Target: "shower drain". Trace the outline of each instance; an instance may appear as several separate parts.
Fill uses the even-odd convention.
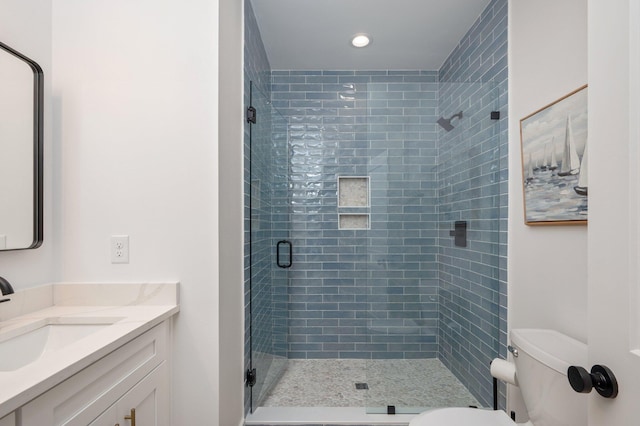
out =
[[[355,385],[356,389],[361,390],[368,390],[369,388],[367,383],[356,382]]]

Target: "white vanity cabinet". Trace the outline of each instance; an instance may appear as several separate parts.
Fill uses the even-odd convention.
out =
[[[0,420],[0,426],[16,426],[16,424],[15,413],[10,413],[12,414],[7,415],[1,419]]]
[[[170,320],[167,320],[77,373],[20,408],[20,426],[84,426],[88,425],[103,426],[164,426],[168,426],[170,421],[168,342],[170,338]],[[135,415],[135,422],[129,417]]]
[[[112,426],[116,425],[125,426],[133,425],[140,426],[169,426],[169,415],[163,411],[168,405],[168,387],[166,383],[166,363],[163,363],[136,385],[113,405],[92,422],[88,426]]]

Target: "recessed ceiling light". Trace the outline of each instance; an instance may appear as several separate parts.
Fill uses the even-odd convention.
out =
[[[354,47],[359,47],[357,48],[365,47],[370,44],[371,40],[371,38],[369,35],[360,33],[353,36],[351,43]]]

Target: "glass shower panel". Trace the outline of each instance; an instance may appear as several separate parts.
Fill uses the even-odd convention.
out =
[[[506,96],[501,96],[502,88],[494,81],[479,83],[442,83],[440,90],[440,105],[447,110],[464,110],[469,121],[459,137],[452,131],[439,133],[439,312],[439,359],[477,400],[480,406],[493,407],[492,379],[489,372],[489,365],[493,358],[506,355],[506,278],[503,273],[506,243],[502,238],[506,235],[506,191],[503,198],[501,191],[506,190],[506,138]],[[467,246],[458,246],[450,235],[457,221],[466,221]]]
[[[492,406],[492,381],[489,371],[489,361],[503,352],[506,324],[504,317],[500,268],[501,250],[501,189],[504,153],[500,141],[502,121],[492,119],[491,111],[501,111],[500,89],[493,83],[436,83],[435,79],[409,88],[417,91],[407,103],[407,96],[388,94],[394,86],[369,84],[368,126],[372,153],[367,172],[371,187],[371,229],[367,231],[368,279],[360,284],[368,304],[366,337],[371,359],[366,362],[366,405],[368,413],[417,413],[429,408],[449,406]]]
[[[249,158],[249,170],[250,189],[249,206],[250,216],[249,273],[250,349],[249,372],[255,369],[255,382],[251,388],[251,410],[256,409],[278,380],[286,364],[288,322],[288,271],[292,261],[289,238],[289,157],[287,121],[272,106],[268,97],[256,88],[252,82],[250,98],[254,112],[248,111],[250,149]],[[255,123],[251,119],[251,115],[255,116]]]

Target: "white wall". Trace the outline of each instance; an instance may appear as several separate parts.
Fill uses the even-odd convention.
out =
[[[243,231],[244,201],[243,85],[244,81],[243,64],[243,45],[244,41],[243,18],[243,1],[233,0],[220,0],[220,29],[219,76],[219,181],[219,218],[220,236],[219,240],[220,262],[220,390],[220,410],[219,425],[242,425],[244,416],[243,394],[244,390],[244,252],[244,235]]]
[[[582,341],[586,341],[587,284],[586,280],[587,226],[525,226],[523,218],[522,170],[519,125],[520,119],[587,83],[587,0],[528,0],[515,0],[510,2],[510,53],[509,98],[510,116],[509,261],[509,315],[511,327],[548,327],[557,329]]]
[[[242,2],[231,0],[215,1],[195,0],[188,3],[142,0],[136,2],[59,0],[52,11],[51,0],[0,0],[0,40],[31,57],[43,67],[45,75],[45,241],[38,250],[0,252],[0,273],[19,289],[55,281],[181,281],[182,310],[175,324],[174,361],[173,424],[233,425],[242,423],[243,363],[242,316],[242,122],[233,118],[242,116]],[[130,234],[131,262],[127,265],[111,265],[109,257],[109,237],[114,234]],[[218,103],[228,120],[220,126],[220,153],[226,157],[218,167]],[[218,54],[220,37],[220,79],[228,83],[218,97]],[[218,217],[218,187],[222,188],[223,213]],[[219,243],[226,251],[223,255],[225,267],[219,268]],[[223,224],[224,235],[218,237],[218,221]],[[218,30],[219,19],[227,25]]]
[[[19,51],[38,63],[44,70],[44,148],[45,152],[44,171],[44,207],[45,217],[44,244],[36,250],[0,252],[0,275],[7,279],[16,290],[50,282],[55,279],[55,258],[57,251],[54,241],[53,188],[53,152],[51,110],[51,77],[52,73],[51,32],[51,0],[0,0],[0,41]]]
[[[219,412],[218,219],[217,75],[218,55],[218,5],[216,1],[200,0],[181,2],[166,0],[56,0],[53,9],[53,86],[56,162],[60,185],[55,197],[59,208],[61,260],[60,279],[64,281],[181,281],[181,311],[175,323],[173,391],[173,425],[214,425]],[[109,238],[116,233],[130,235],[130,264],[118,265],[110,264]]]
[[[586,343],[587,330],[587,226],[545,226],[529,227],[524,224],[519,120],[555,100],[587,83],[587,0],[510,0],[509,5],[509,114],[510,118],[509,133],[510,168],[509,179],[509,251],[508,255],[509,291],[509,328],[535,327],[556,329]],[[510,389],[510,406],[520,412],[517,393]]]

